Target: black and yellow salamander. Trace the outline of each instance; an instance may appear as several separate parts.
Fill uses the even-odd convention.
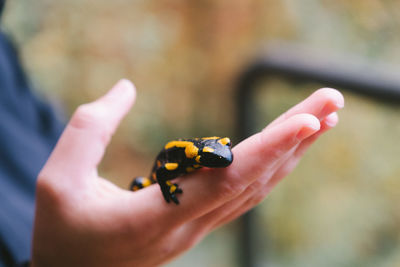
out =
[[[217,168],[221,168],[229,166],[233,160],[233,155],[231,151],[231,140],[227,137],[222,138],[218,137],[203,137],[205,138],[182,139],[171,141],[166,144],[157,157],[151,172],[150,177],[138,177],[133,180],[130,186],[130,190],[136,191],[155,183],[158,183],[165,199],[169,204],[170,200],[179,205],[179,201],[176,195],[183,192],[177,185],[170,182],[173,179],[193,171],[202,167]]]

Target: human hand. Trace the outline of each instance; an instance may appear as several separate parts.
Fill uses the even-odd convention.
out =
[[[109,140],[123,116],[127,113],[135,99],[135,90],[129,81],[122,80],[106,95],[94,102],[83,105],[76,111],[39,176],[37,184],[36,210],[34,232],[32,266],[156,266],[168,261],[190,248],[215,228],[232,220],[258,204],[283,177],[292,170],[308,147],[323,133],[334,126],[338,120],[336,111],[343,106],[343,97],[338,91],[331,89],[321,89],[274,121],[261,132],[250,137],[233,148],[235,160],[227,169],[202,169],[177,179],[185,194],[179,196],[181,204],[177,206],[168,204],[164,200],[157,184],[135,192],[121,189],[97,175],[97,169]]]

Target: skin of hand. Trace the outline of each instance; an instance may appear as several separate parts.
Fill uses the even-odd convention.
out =
[[[128,80],[120,80],[106,95],[91,103],[80,106],[75,112],[44,167],[38,177],[35,221],[34,226],[32,266],[156,266],[169,261],[193,246],[214,229],[236,218],[262,201],[277,183],[293,169],[309,146],[322,134],[337,124],[338,118],[336,111],[344,106],[344,98],[337,90],[326,88],[318,90],[302,102],[279,117],[260,132],[246,139],[233,148],[234,160],[229,167],[222,169],[210,169],[204,168],[177,180],[185,192],[179,196],[181,205],[172,205],[165,202],[157,185],[133,192],[119,188],[97,174],[97,167],[103,156],[107,145],[121,120],[133,104],[136,95],[134,87]]]

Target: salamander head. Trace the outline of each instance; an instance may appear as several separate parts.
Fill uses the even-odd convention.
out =
[[[201,148],[198,153],[199,157],[196,157],[196,160],[201,166],[215,168],[227,167],[232,163],[233,159],[233,155],[231,151],[231,143],[230,139],[226,137],[224,138],[214,137],[216,138],[203,138],[202,141],[203,146]]]

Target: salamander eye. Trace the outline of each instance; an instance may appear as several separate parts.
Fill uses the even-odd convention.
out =
[[[222,139],[218,140],[219,143],[225,146],[225,145],[230,146],[231,146],[231,140],[227,137],[223,138],[220,138]]]

